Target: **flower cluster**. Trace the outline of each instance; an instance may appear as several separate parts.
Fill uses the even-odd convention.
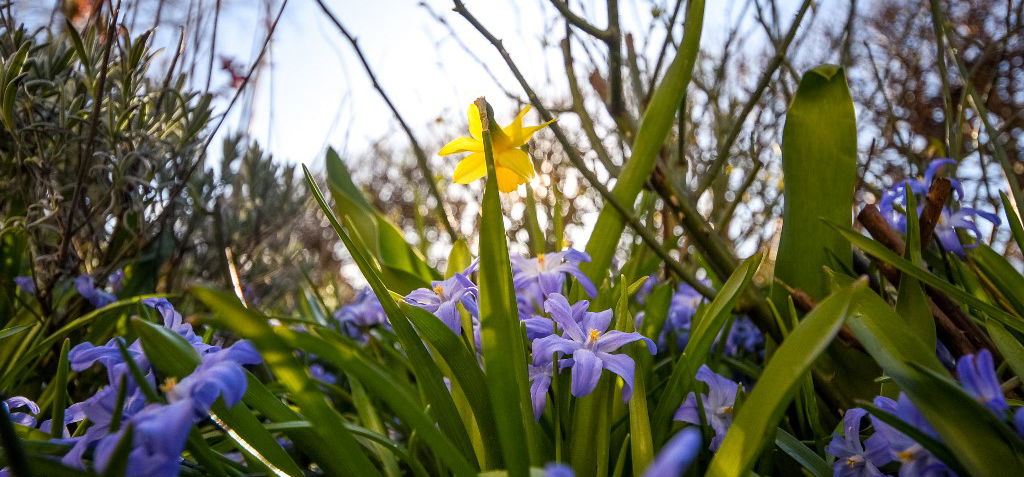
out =
[[[942,167],[957,164],[953,159],[936,159],[931,162],[927,168],[923,179],[909,179],[895,184],[884,193],[878,208],[891,226],[901,232],[906,232],[906,215],[900,211],[905,211],[906,191],[921,197],[917,201],[917,215],[919,216],[924,207],[923,198]],[[968,207],[959,207],[956,211],[944,206],[934,230],[934,235],[944,249],[957,255],[962,258],[965,256],[965,249],[975,246],[974,244],[962,244],[956,230],[960,229],[970,233],[976,241],[983,237],[977,225],[977,217],[986,220],[997,226],[1002,222],[996,214]],[[949,179],[954,187],[957,200],[963,199],[963,189],[959,182],[954,179]]]
[[[707,302],[706,298],[691,285],[683,283],[678,285],[671,298],[665,322],[658,334],[657,343],[660,350],[669,351],[670,338],[680,351],[687,345],[693,320],[702,305]],[[728,356],[736,357],[746,353],[757,354],[762,353],[764,340],[761,332],[749,318],[741,316],[735,319],[725,335],[718,337],[718,342],[722,344],[722,350]],[[643,304],[657,283],[657,279],[651,275],[636,293],[636,302]],[[641,327],[644,316],[642,312],[637,317],[636,327]]]
[[[884,475],[881,468],[892,463],[899,464],[898,476],[902,477],[923,476],[950,476],[957,475],[948,466],[920,443],[873,415],[869,416],[875,434],[861,442],[861,422],[867,411],[860,408],[846,410],[843,423],[843,435],[835,434],[826,450],[837,459],[834,465],[835,477],[876,477]],[[1002,419],[1010,418],[1010,407],[1004,395],[994,368],[992,356],[988,350],[982,350],[976,355],[964,355],[957,363],[957,375],[965,391]],[[940,436],[905,394],[900,393],[897,400],[882,396],[876,397],[873,402],[875,407],[891,415],[927,436],[941,442]],[[1024,436],[1024,406],[1012,415],[1013,426]]]
[[[117,337],[100,346],[85,342],[72,347],[68,355],[71,369],[79,373],[99,362],[106,370],[108,384],[86,400],[71,405],[65,412],[61,442],[72,447],[62,459],[63,464],[80,469],[86,469],[85,457],[91,452],[94,469],[103,471],[108,465],[128,426],[132,428],[131,450],[128,457],[128,476],[173,476],[178,474],[180,457],[192,425],[208,417],[211,406],[220,398],[229,407],[239,403],[246,391],[247,379],[242,365],[261,363],[263,358],[249,342],[242,340],[224,348],[205,343],[165,298],[143,299],[144,304],[158,311],[162,316],[164,326],[184,337],[201,357],[200,363],[193,372],[179,381],[169,378],[159,387],[166,402],[148,402],[143,388],[155,389],[157,382],[156,375],[138,340],[122,349]],[[40,408],[28,400],[20,397],[8,400],[9,407],[25,407],[31,414],[38,414]],[[35,428],[35,419],[24,412],[11,416],[20,424]],[[66,428],[69,423],[89,423],[88,428],[72,437]],[[139,383],[134,379],[126,355],[145,377],[145,382]],[[47,420],[39,427],[47,432],[51,425]]]

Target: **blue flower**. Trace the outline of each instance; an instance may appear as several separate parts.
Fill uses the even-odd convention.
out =
[[[262,362],[262,357],[248,341],[241,340],[226,348],[211,352],[202,356],[202,362],[192,373],[177,383],[170,379],[164,389],[171,402],[188,401],[192,404],[197,420],[208,415],[210,406],[220,397],[229,408],[238,403],[245,394],[247,386],[247,377],[241,365],[248,364],[257,364]]]
[[[105,435],[96,445],[94,460],[97,469],[106,470],[128,425],[132,427],[132,448],[128,456],[127,469],[127,476],[164,477],[173,477],[179,474],[180,455],[184,450],[185,442],[194,422],[191,415],[191,405],[187,401],[168,404],[150,404],[131,417],[128,424],[123,425],[117,432]]]
[[[730,380],[714,372],[706,365],[702,365],[696,374],[696,379],[708,385],[709,389],[709,394],[701,394],[701,402],[704,408],[704,418],[716,434],[710,445],[712,451],[717,450],[724,438],[732,422],[736,397],[740,387],[738,383]],[[695,393],[690,392],[681,406],[677,409],[673,420],[685,422],[696,425],[702,425]]]
[[[752,353],[758,351],[763,342],[763,337],[760,331],[748,317],[738,317],[734,322],[725,341],[724,352],[730,356],[737,356],[745,352]]]
[[[70,368],[77,372],[83,371],[98,362],[106,368],[109,383],[115,384],[120,382],[120,377],[129,371],[127,363],[117,344],[121,337],[113,338],[103,345],[96,346],[89,342],[83,342],[73,347],[68,354]],[[141,342],[137,340],[126,347],[127,353],[143,373],[149,369],[149,362],[142,350]]]
[[[857,407],[846,411],[843,422],[843,435],[835,434],[827,447],[826,451],[837,458],[834,464],[834,477],[879,477],[883,475],[878,468],[890,462],[886,441],[877,433],[865,441],[867,448],[862,444],[860,438],[861,419],[868,413],[863,409]]]
[[[574,472],[570,466],[563,463],[553,462],[547,464],[544,468],[544,477],[574,477]]]
[[[161,315],[164,321],[164,326],[184,337],[193,347],[198,353],[203,354],[208,352],[215,351],[220,348],[204,343],[202,338],[196,335],[192,326],[188,323],[184,321],[182,316],[173,306],[169,301],[164,298],[148,298],[141,301],[142,303],[157,310]]]
[[[968,393],[1001,417],[1009,411],[1009,407],[1002,390],[1000,382],[996,374],[992,356],[989,350],[983,349],[976,355],[964,355],[957,363],[957,375],[963,386]]]
[[[73,446],[64,456],[61,460],[64,465],[80,469],[85,469],[83,458],[88,449],[92,448],[97,442],[109,434],[116,405],[116,399],[118,392],[118,385],[113,385],[102,388],[94,395],[86,400],[75,404],[69,407],[66,412],[66,422],[79,422],[87,418],[91,424],[83,435],[69,439]],[[129,419],[144,408],[146,400],[137,386],[130,385],[126,393],[119,425]]]
[[[935,236],[944,248],[962,258],[965,258],[965,249],[976,246],[975,244],[963,245],[955,229],[962,229],[972,234],[975,239],[980,241],[982,235],[977,225],[977,218],[984,219],[997,226],[1002,222],[997,215],[964,206],[955,212],[944,206],[934,230]],[[879,204],[879,210],[892,227],[906,234],[906,215],[895,209],[897,204],[905,208],[905,192],[908,188],[915,195],[923,195],[927,193],[939,169],[943,166],[957,163],[951,159],[937,159],[931,162],[925,173],[923,180],[907,180],[893,185],[891,189],[885,192]],[[950,179],[956,193],[958,200],[963,198],[963,190],[961,184],[954,179]],[[918,206],[917,215],[924,209],[924,204]]]
[[[553,317],[556,313],[562,316],[568,316],[575,322],[580,323],[593,313],[587,311],[589,305],[589,301],[585,300],[578,301],[577,303],[570,305],[565,297],[559,293],[553,293],[548,296],[544,303],[544,311]],[[534,315],[523,320],[526,330],[527,338],[532,340],[544,337],[554,333],[555,321],[551,318],[540,315]]]
[[[310,365],[309,370],[311,377],[316,380],[329,384],[333,384],[337,382],[337,378],[334,374],[329,372],[320,364],[315,363]]]
[[[898,461],[902,464],[899,471],[899,477],[931,476],[936,477],[955,475],[950,469],[929,451],[912,439],[874,416],[870,417],[876,432],[886,444],[888,453],[887,462]],[[893,415],[909,425],[930,436],[938,439],[937,433],[913,404],[906,395],[901,393],[897,402],[881,396],[875,398],[874,403],[876,407]]]
[[[616,330],[606,331],[612,317],[612,310],[594,313],[587,313],[581,322],[576,321],[568,310],[553,307],[549,313],[563,331],[563,336],[551,335],[533,341],[533,360],[536,365],[551,362],[555,353],[571,354],[572,380],[571,393],[577,397],[582,397],[593,391],[599,381],[602,370],[606,369],[620,376],[624,380],[623,397],[627,401],[631,395],[635,363],[629,356],[618,354],[611,354],[623,345],[640,340],[646,341],[650,352],[656,354],[656,346],[652,341],[636,332],[628,333]]]
[[[377,325],[387,325],[388,321],[384,310],[376,296],[370,288],[364,288],[357,293],[353,302],[343,306],[334,313],[335,318],[340,321],[346,334],[353,338],[363,340],[367,339],[365,333],[368,328]]]
[[[552,365],[548,363],[537,365],[529,365],[528,371],[529,379],[531,384],[530,391],[532,404],[535,420],[539,420],[545,407],[547,394],[550,387],[553,374]]]
[[[705,297],[690,285],[681,282],[671,298],[665,324],[658,338],[659,345],[664,346],[668,337],[674,335],[676,339],[677,346],[681,349],[685,348],[688,341],[692,320],[701,304],[706,301]]]
[[[655,457],[653,461],[643,473],[643,477],[649,477],[678,476],[683,474],[695,460],[699,452],[702,442],[701,432],[694,428],[687,428],[679,432],[668,441]]]
[[[955,212],[950,212],[950,208],[943,208],[938,222],[935,227],[934,233],[944,249],[953,253],[962,258],[966,256],[965,249],[976,247],[978,242],[982,240],[982,235],[977,225],[977,218],[985,219],[997,227],[1001,224],[1000,218],[994,214],[967,207],[962,207]],[[962,229],[972,234],[976,242],[965,245],[961,244],[960,237],[956,234],[956,229]]]
[[[29,295],[33,295],[36,293],[36,289],[34,281],[31,276],[16,276],[13,280],[15,284],[20,290]]]
[[[83,296],[88,301],[96,308],[102,308],[115,301],[116,301],[116,296],[101,289],[96,288],[92,277],[86,274],[82,274],[75,278],[75,287],[79,294]]]
[[[526,290],[535,284],[543,297],[552,293],[557,293],[562,291],[566,276],[574,276],[587,293],[592,298],[597,295],[597,290],[593,283],[579,268],[579,264],[583,262],[590,262],[591,258],[586,253],[570,248],[563,251],[547,254],[541,254],[534,258],[512,257],[512,263],[514,287],[518,290]]]
[[[456,273],[453,277],[440,281],[432,281],[431,289],[421,288],[412,291],[405,298],[407,303],[433,313],[455,333],[460,335],[462,327],[461,319],[457,305],[461,303],[472,316],[479,316],[476,298],[477,288],[463,273]]]
[[[10,421],[28,427],[34,428],[36,424],[36,420],[34,416],[39,414],[40,410],[37,404],[33,401],[22,396],[14,396],[4,401],[9,411],[13,411],[14,409],[23,407],[30,412],[26,413],[22,412],[10,412]]]

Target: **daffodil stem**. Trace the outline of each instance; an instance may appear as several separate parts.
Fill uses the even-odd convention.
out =
[[[480,224],[480,258],[479,273],[481,286],[480,303],[481,329],[485,374],[493,403],[505,465],[511,477],[528,476],[530,463],[539,464],[540,449],[535,447],[539,442],[529,406],[530,401],[525,340],[518,316],[502,210],[499,196],[495,162],[491,142],[492,132],[502,131],[494,122],[490,108],[484,98],[477,98],[476,103],[482,126],[481,133],[487,172]]]

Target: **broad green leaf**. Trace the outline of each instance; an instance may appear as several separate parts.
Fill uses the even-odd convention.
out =
[[[500,461],[501,453],[491,400],[486,383],[486,379],[477,362],[475,353],[466,348],[465,343],[434,315],[426,311],[403,302],[401,306],[423,338],[429,342],[447,364],[455,379],[464,391],[477,423],[487,451],[488,463],[495,459]]]
[[[928,299],[918,281],[911,276],[901,277],[898,289],[896,310],[917,337],[925,343],[933,343],[936,339],[935,323],[929,305]],[[924,262],[921,254],[920,233],[920,222],[916,212],[918,210],[914,193],[908,186],[905,190],[906,209],[908,213],[907,228],[907,241],[905,258],[918,266],[922,266]]]
[[[388,432],[371,397],[358,379],[347,373],[346,378],[350,390],[352,402],[361,423],[370,431],[381,434]],[[389,477],[397,477],[401,475],[395,459],[390,450],[382,445],[377,444],[370,446],[376,453],[381,462],[384,473]]]
[[[326,156],[326,166],[328,178],[328,185],[337,206],[335,209],[343,221],[351,221],[358,236],[385,270],[382,277],[390,288],[404,294],[439,277],[426,263],[419,251],[409,245],[398,228],[389,219],[374,208],[352,181],[351,176],[347,168],[333,149],[329,149]]]
[[[730,318],[736,302],[750,283],[761,262],[762,254],[756,254],[740,264],[718,292],[713,300],[695,318],[686,347],[675,363],[669,381],[661,393],[653,417],[655,443],[666,442],[672,421],[672,414],[677,409],[688,392],[693,390],[697,370],[707,361],[712,345]]]
[[[899,318],[887,304],[871,290],[860,290],[855,297],[856,313],[847,322],[865,349],[882,367],[887,375],[902,389],[937,432],[959,461],[972,475],[987,476],[999,476],[1009,468],[1020,468],[1024,463],[994,422],[996,417],[989,410],[967,395],[948,378],[948,373],[936,357],[933,349],[911,335],[907,327],[901,326]]]
[[[472,264],[472,256],[468,245],[465,238],[460,238],[453,245],[447,261],[445,273],[445,279],[450,278],[457,273],[461,273]]]
[[[443,375],[431,358],[421,339],[416,333],[403,311],[399,308],[372,262],[357,245],[346,229],[340,223],[328,205],[321,191],[307,168],[303,166],[306,179],[315,199],[355,262],[379,301],[385,313],[410,361],[416,365],[411,367],[416,376],[418,384],[426,398],[441,430],[467,455],[476,460],[470,439],[461,421],[451,395],[443,383]]]
[[[257,378],[247,370],[247,391],[243,399],[245,404],[275,423],[284,423],[300,421],[305,422],[305,417],[283,402],[276,396]],[[302,427],[283,429],[290,439],[296,444],[294,448],[309,456],[316,462],[321,462],[331,459],[330,455],[334,452],[332,444],[323,440],[313,428],[311,423],[311,427]]]
[[[500,130],[493,121],[493,113],[482,97],[477,103],[479,111],[486,111],[488,126],[482,131],[487,174],[482,206],[479,241],[479,304],[484,370],[494,412],[505,464],[511,476],[526,476],[531,460],[532,430],[534,426],[530,404],[525,341],[518,314],[502,210],[500,201],[491,142],[491,132]]]
[[[683,38],[673,60],[661,81],[654,91],[641,119],[631,150],[631,155],[618,176],[612,193],[627,210],[632,210],[637,197],[652,173],[663,144],[672,128],[691,78],[698,54],[703,24],[705,0],[693,0],[688,2],[683,30]],[[586,246],[586,252],[592,257],[592,262],[583,264],[581,268],[592,281],[599,284],[605,279],[626,223],[619,211],[606,205],[599,214],[594,230],[599,232],[592,235]]]
[[[741,477],[751,470],[757,458],[769,442],[784,412],[791,402],[798,387],[818,356],[827,348],[841,328],[849,312],[852,295],[864,285],[858,284],[853,287],[836,292],[823,301],[794,328],[771,357],[752,391],[737,412],[724,440],[709,465],[708,476],[717,477]]]
[[[29,325],[20,325],[18,326],[13,326],[0,330],[0,339],[4,339],[22,332],[32,327]]]
[[[433,421],[420,407],[415,397],[416,391],[402,382],[392,379],[387,372],[371,361],[362,358],[360,354],[337,344],[328,342],[307,333],[297,332],[284,327],[278,327],[275,332],[295,349],[302,349],[312,353],[341,370],[354,376],[370,392],[386,403],[394,414],[418,433],[435,453],[451,470],[455,475],[470,476],[477,474],[476,470],[447,436],[438,429]]]
[[[775,276],[789,286],[799,289],[819,300],[828,294],[828,281],[821,268],[829,263],[830,255],[846,268],[850,268],[852,259],[849,244],[820,221],[822,217],[844,224],[852,224],[851,206],[856,178],[857,138],[854,109],[843,68],[831,65],[821,65],[803,75],[793,101],[787,113],[783,134],[784,211],[782,232],[775,267]],[[773,299],[777,308],[784,309],[787,294],[784,288],[776,286],[773,290]]]
[[[260,351],[266,363],[282,385],[289,391],[291,400],[296,403],[307,420],[314,423],[314,431],[320,439],[331,444],[332,452],[318,455],[321,459],[316,462],[329,473],[339,475],[356,475],[379,476],[380,474],[374,467],[350,432],[344,426],[344,419],[330,404],[301,364],[294,356],[294,350],[273,332],[266,318],[244,307],[232,295],[208,289],[195,287],[191,292],[213,311],[216,321],[252,342]]]

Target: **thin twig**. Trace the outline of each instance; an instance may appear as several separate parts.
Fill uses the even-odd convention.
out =
[[[449,220],[447,211],[439,189],[430,168],[427,156],[418,142],[412,130],[401,115],[382,87],[359,46],[356,38],[342,25],[340,21],[331,11],[322,0],[316,0],[317,4],[328,18],[349,42],[352,46],[374,87],[391,111],[408,137],[422,174],[428,186],[430,192],[437,204],[435,210],[453,245],[459,239]]]
[[[758,82],[750,98],[734,121],[725,139],[719,144],[716,157],[714,161],[703,174],[696,190],[695,197],[700,197],[715,178],[729,156],[729,151],[737,138],[745,122],[746,118],[754,108],[784,60],[789,47],[795,37],[804,16],[811,4],[811,0],[804,0],[795,18],[781,44],[777,47],[774,55]]]
[[[920,218],[920,242],[922,249],[926,247],[930,241],[933,235],[934,229],[940,219],[943,207],[950,196],[952,192],[952,186],[950,181],[945,178],[936,178],[932,183],[926,196],[926,200]]]
[[[610,30],[602,29],[590,23],[585,19],[577,15],[569,8],[567,0],[563,2],[559,0],[550,0],[550,2],[563,16],[569,23],[599,40],[607,42],[610,35]],[[455,10],[458,11],[458,6]]]

